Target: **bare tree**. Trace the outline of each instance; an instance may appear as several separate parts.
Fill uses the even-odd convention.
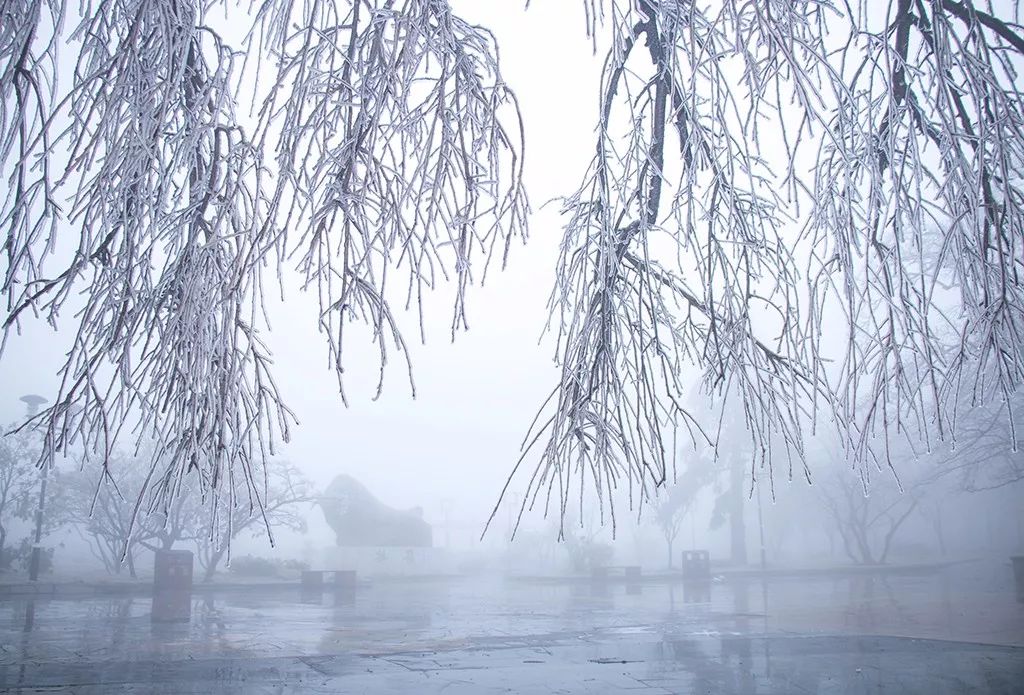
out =
[[[39,481],[39,471],[34,464],[38,457],[38,442],[33,441],[29,433],[19,432],[0,437],[0,559],[5,565],[9,552],[7,545],[9,529],[8,524],[15,519],[28,519],[34,509]]]
[[[97,485],[90,475],[84,472],[62,478],[60,485],[63,500],[62,521],[73,524],[88,541],[95,556],[102,561],[109,572],[118,575],[126,567],[131,577],[136,577],[136,559],[140,550],[167,550],[186,544],[195,544],[206,581],[210,580],[229,551],[230,541],[244,531],[269,533],[272,542],[276,529],[305,529],[305,517],[295,509],[298,503],[312,501],[309,483],[293,465],[277,459],[267,461],[267,482],[262,503],[238,504],[229,510],[226,504],[215,505],[219,515],[211,520],[207,512],[209,505],[199,492],[187,488],[162,511],[136,518],[139,496],[144,494],[146,454],[136,458],[119,452],[110,460],[109,473]]]
[[[852,466],[848,457],[844,460],[838,448],[818,442],[830,464],[817,478],[813,487],[831,525],[831,530],[837,532],[842,542],[843,551],[852,562],[868,565],[885,564],[896,537],[915,513],[933,525],[941,548],[944,542],[941,525],[935,526],[931,505],[946,492],[944,488],[949,479],[950,470],[927,457],[919,458],[910,442],[901,442],[899,449],[893,449],[893,457],[908,463],[902,468],[903,474],[898,478],[887,477],[873,482],[869,473]],[[830,531],[829,539],[830,545],[834,542]],[[930,504],[921,504],[930,499]]]
[[[937,456],[937,465],[956,477],[961,489],[968,492],[982,491],[1013,484],[1024,480],[1024,454],[1017,443],[1017,434],[1024,425],[1024,399],[1021,392],[1017,392],[1007,401],[987,404],[973,409],[962,417],[958,427],[955,447]]]
[[[316,291],[340,386],[345,325],[366,321],[380,350],[382,375],[391,345],[405,351],[388,289],[404,272],[410,302],[447,277],[458,286],[452,331],[465,323],[465,289],[483,276],[492,255],[504,259],[512,239],[525,233],[526,200],[521,184],[522,134],[514,98],[501,79],[493,37],[455,16],[445,2],[429,0],[295,3],[271,0],[259,4],[246,46],[255,62],[247,73],[243,58],[216,27],[213,10],[235,4],[189,0],[125,0],[81,4],[79,17],[65,0],[2,3],[0,41],[0,160],[11,187],[0,208],[7,261],[1,288],[6,299],[5,338],[28,313],[43,314],[54,326],[75,290],[86,290],[57,398],[39,417],[46,427],[46,452],[67,450],[77,441],[106,467],[127,424],[139,443],[153,441],[147,512],[167,512],[191,473],[194,494],[235,507],[235,493],[259,500],[256,463],[273,453],[277,437],[287,438],[292,415],[281,400],[262,339],[265,270],[299,252],[299,271]],[[243,76],[276,69],[275,87],[261,96],[250,129],[234,110]],[[70,39],[77,53],[71,75],[58,70],[58,49]],[[80,236],[66,263],[56,232],[67,225]]]
[[[853,471],[838,468],[826,474],[826,480],[817,485],[818,494],[827,511],[833,527],[839,534],[845,554],[853,562],[866,565],[885,564],[896,535],[917,508],[920,497],[916,494],[901,494],[895,487],[877,486],[870,490],[866,489],[863,480]]]
[[[674,483],[670,483],[666,489],[653,504],[653,520],[661,532],[666,544],[668,570],[672,569],[675,556],[675,542],[681,530],[683,521],[692,510],[693,504],[697,496],[707,481],[698,482],[684,477]]]
[[[88,543],[93,555],[102,562],[108,573],[119,574],[126,568],[132,578],[136,578],[136,558],[142,544],[150,539],[152,530],[148,523],[135,524],[133,518],[134,501],[145,478],[145,472],[137,465],[115,454],[110,464],[111,476],[103,478],[98,486],[90,472],[81,472],[63,477],[61,482],[66,502],[63,512],[66,519]]]
[[[955,434],[958,410],[1012,395],[1024,377],[1022,314],[1024,115],[1017,71],[1024,48],[1017,0],[998,6],[968,0],[790,1],[584,0],[588,32],[607,49],[599,91],[595,156],[578,190],[565,199],[566,228],[551,307],[562,375],[527,439],[525,508],[554,502],[560,516],[590,488],[614,526],[616,492],[625,487],[631,505],[669,479],[675,430],[718,444],[714,426],[699,423],[683,402],[687,380],[742,403],[755,468],[770,478],[781,456],[789,474],[804,459],[804,432],[833,420],[854,464],[892,465],[889,443],[910,431],[928,447]],[[123,432],[158,442],[146,486],[147,512],[166,511],[191,475],[195,492],[213,506],[256,494],[259,467],[294,420],[274,384],[264,331],[263,293],[292,257],[307,288],[316,292],[341,395],[347,325],[364,321],[384,366],[396,354],[408,361],[394,303],[419,306],[423,293],[448,278],[457,288],[451,329],[466,327],[465,290],[526,231],[522,132],[516,100],[503,81],[492,34],[457,17],[448,0],[260,0],[247,38],[232,43],[214,18],[228,0],[117,0],[72,6],[64,0],[0,0],[0,165],[10,187],[0,206],[4,243],[5,338],[31,313],[55,323],[74,306],[75,331],[54,404],[40,415],[49,454],[83,441],[88,455],[105,466]],[[940,236],[939,263],[924,261],[925,230]],[[262,70],[274,74],[268,94],[247,87]],[[66,43],[77,53],[65,76],[56,55]],[[960,336],[953,350],[943,350],[937,335]],[[78,240],[67,249],[57,236],[66,227]],[[244,96],[253,113],[239,115],[235,102]]]
[[[667,483],[666,488],[652,504],[653,508],[651,516],[661,532],[666,543],[667,555],[667,567],[672,570],[674,559],[674,545],[686,516],[692,512],[693,506],[701,492],[719,477],[722,471],[716,459],[716,451],[710,447],[702,447],[693,452],[680,452],[680,458],[685,462],[676,479]]]
[[[804,432],[833,420],[854,464],[892,465],[889,445],[910,426],[926,447],[953,434],[962,393],[970,392],[970,405],[1013,394],[1024,376],[1022,309],[1024,113],[1017,70],[1024,46],[1017,2],[993,6],[953,0],[747,2],[587,1],[591,33],[610,37],[600,86],[599,129],[593,162],[578,191],[566,199],[567,226],[551,305],[563,374],[527,442],[540,458],[528,481],[527,508],[544,492],[545,510],[555,496],[561,510],[588,485],[602,495],[614,525],[614,493],[620,486],[644,494],[670,476],[666,431],[681,426],[718,444],[718,438],[695,430],[682,396],[687,372],[701,375],[706,391],[740,400],[754,445],[752,466],[771,474],[780,452],[790,471],[804,453]],[[939,263],[924,258],[924,234],[939,235]],[[959,337],[953,350],[943,349],[948,331]]]
[[[204,570],[203,581],[211,582],[222,560],[230,557],[231,542],[245,531],[254,535],[269,534],[269,541],[274,544],[274,531],[283,530],[305,532],[307,526],[306,515],[300,511],[300,506],[306,503],[313,503],[317,498],[309,482],[296,467],[285,461],[273,460],[270,467],[265,497],[262,502],[262,511],[258,513],[244,506],[238,506],[231,510],[230,515],[222,515],[211,529],[198,534],[195,539],[199,564]]]
[[[186,487],[166,507],[151,513],[140,513],[140,500],[146,496],[147,469],[144,463],[153,456],[146,451],[134,456],[118,449],[108,460],[105,473],[97,482],[90,471],[82,471],[65,477],[59,485],[65,499],[61,512],[64,521],[73,525],[88,542],[93,553],[111,574],[120,574],[126,567],[132,579],[136,577],[137,557],[139,552],[171,549],[177,544],[195,540],[203,535],[209,520],[201,493]]]

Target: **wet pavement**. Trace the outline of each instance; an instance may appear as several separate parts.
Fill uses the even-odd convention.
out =
[[[0,602],[0,690],[7,692],[158,693],[425,692],[466,693],[819,693],[1024,693],[1024,608],[1007,577],[986,567],[963,567],[925,576],[871,576],[729,581],[707,584],[598,584],[539,585],[493,579],[373,585],[303,603],[298,589],[194,598],[190,623],[153,624],[148,598]]]

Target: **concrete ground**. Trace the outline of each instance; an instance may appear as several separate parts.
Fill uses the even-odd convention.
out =
[[[965,693],[1024,693],[1024,604],[1018,602],[1007,566],[957,566],[932,575],[737,579],[703,585],[660,584],[542,585],[494,579],[362,586],[354,593],[303,601],[297,589],[195,597],[188,624],[152,624],[149,599],[137,597],[64,600],[0,600],[0,689],[6,692],[149,693],[493,693]]]

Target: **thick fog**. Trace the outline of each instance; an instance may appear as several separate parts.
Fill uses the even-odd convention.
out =
[[[442,285],[426,306],[426,344],[419,342],[412,311],[405,314],[416,393],[414,400],[402,357],[395,355],[386,371],[383,395],[375,401],[378,359],[366,333],[353,340],[346,377],[349,406],[342,404],[323,338],[318,332],[315,294],[300,292],[297,276],[286,277],[286,299],[268,298],[272,332],[266,337],[275,355],[275,372],[285,397],[300,423],[279,453],[323,488],[340,472],[356,477],[390,504],[400,507],[420,506],[435,520],[447,504],[464,541],[478,537],[506,478],[515,462],[528,425],[555,382],[552,341],[542,339],[560,234],[558,203],[544,204],[567,191],[592,154],[591,128],[579,124],[593,122],[594,96],[587,80],[571,78],[585,73],[596,79],[599,62],[582,32],[582,8],[538,7],[527,17],[520,8],[496,3],[468,3],[468,17],[494,29],[503,50],[505,78],[518,89],[529,145],[527,182],[534,209],[530,242],[513,248],[508,269],[491,268],[485,286],[472,289],[468,313],[470,328],[451,338],[452,287]],[[21,337],[11,337],[0,366],[0,378],[7,396],[0,405],[0,419],[9,423],[24,417],[23,393],[51,396],[71,331],[54,331],[41,320],[26,321]],[[565,27],[579,27],[575,36]]]
[[[302,570],[356,570],[360,583],[353,613],[333,627],[344,639],[321,634],[323,615],[287,629],[298,654],[377,648],[376,618],[403,626],[386,650],[426,653],[443,639],[520,634],[522,616],[559,615],[530,633],[554,634],[592,622],[646,635],[650,624],[723,639],[755,633],[892,636],[1004,645],[998,683],[1017,693],[1024,678],[1024,619],[1011,557],[1024,566],[1024,463],[1009,423],[1022,423],[1017,413],[969,421],[961,446],[897,436],[891,449],[865,464],[853,465],[824,412],[803,454],[787,455],[780,440],[769,470],[751,442],[739,397],[724,406],[690,378],[690,409],[719,440],[718,450],[679,427],[671,436],[674,461],[664,486],[648,499],[637,484],[621,478],[611,507],[590,488],[569,495],[565,510],[542,493],[524,501],[534,457],[510,479],[535,416],[560,379],[548,309],[565,220],[556,199],[574,191],[593,156],[603,54],[586,35],[584,2],[488,2],[461,0],[451,4],[464,18],[492,29],[501,49],[503,77],[515,91],[525,124],[525,181],[532,207],[528,243],[513,243],[505,270],[497,261],[467,294],[468,330],[451,333],[454,288],[442,282],[424,301],[425,342],[420,340],[415,307],[401,314],[409,356],[391,352],[377,399],[379,356],[365,325],[348,329],[344,404],[318,319],[315,291],[304,292],[286,260],[283,299],[269,291],[267,340],[282,395],[298,421],[267,469],[286,477],[292,497],[264,523],[245,513],[245,529],[223,544],[209,537],[210,509],[192,500],[180,515],[189,530],[166,542],[161,535],[173,521],[138,516],[150,536],[133,551],[130,569],[114,539],[90,531],[98,506],[120,505],[129,519],[135,499],[98,494],[99,467],[79,469],[76,456],[59,457],[49,473],[42,582],[120,584],[125,603],[97,603],[85,619],[101,633],[143,615],[130,587],[153,582],[156,549],[194,550],[198,563],[214,552],[231,550],[208,576],[196,564],[193,583],[232,586],[254,581],[298,586]],[[11,430],[26,418],[25,394],[53,399],[75,321],[71,311],[53,328],[41,317],[24,318],[18,335],[9,335],[0,362],[0,421]],[[190,640],[202,640],[219,659],[230,652],[236,624],[256,654],[271,653],[259,621],[287,623],[290,599],[252,599],[251,615],[218,594],[202,609],[194,603]],[[0,573],[7,589],[25,583],[39,487],[32,475],[11,489],[22,508],[2,521],[8,552],[21,551]],[[394,521],[396,539],[426,528],[427,542],[374,541],[381,529],[370,522],[347,538],[332,519],[338,498]],[[763,657],[736,652],[748,662],[745,681],[706,671],[692,683],[760,693],[748,664]],[[464,582],[467,589],[394,588],[392,574]],[[708,552],[711,570],[683,592],[689,551]],[[625,647],[600,648],[590,665],[645,660]],[[117,469],[145,471],[149,460],[123,439]],[[0,616],[13,626],[25,613],[12,592]],[[542,684],[510,675],[510,689],[542,693]],[[155,643],[174,661],[186,639]],[[56,624],[79,609],[40,608]],[[15,662],[4,663],[0,688],[15,684]],[[197,634],[228,615],[220,637]],[[245,569],[261,562],[275,567],[254,579]],[[775,319],[766,314],[752,320],[773,330]],[[622,684],[608,680],[598,692],[615,692]],[[508,612],[482,619],[495,604]],[[365,591],[375,574],[390,578]],[[46,643],[32,657],[45,663]],[[963,610],[950,596],[964,595]]]
[[[557,380],[552,335],[545,330],[562,223],[557,198],[572,189],[592,156],[597,105],[592,84],[599,78],[601,59],[585,35],[583,7],[544,2],[527,11],[502,3],[463,3],[467,19],[493,29],[502,51],[504,77],[515,89],[524,116],[527,147],[526,181],[533,205],[530,242],[513,246],[507,269],[490,268],[484,285],[469,293],[469,330],[451,334],[452,288],[444,285],[426,300],[426,343],[417,339],[415,311],[405,314],[415,396],[401,355],[393,355],[384,373],[384,393],[374,401],[378,372],[377,354],[365,329],[352,340],[345,377],[349,406],[342,403],[322,335],[318,332],[315,296],[298,288],[298,277],[285,275],[285,296],[268,299],[271,332],[267,335],[282,393],[300,422],[277,456],[291,463],[321,491],[340,473],[355,477],[386,504],[403,509],[418,507],[453,546],[520,555],[543,545],[551,557],[566,553],[557,542],[558,512],[545,519],[541,504],[521,520],[530,539],[521,550],[502,548],[522,500],[523,477],[515,479],[490,535],[479,541],[483,528],[518,457],[531,420]],[[850,561],[842,548],[839,515],[865,513],[899,517],[912,501],[916,509],[893,536],[891,557],[912,559],[1010,547],[1023,543],[1018,487],[961,495],[959,488],[973,486],[965,476],[950,475],[900,500],[896,475],[880,468],[867,484],[859,473],[844,470],[836,442],[814,441],[806,465],[817,486],[809,488],[803,470],[782,470],[752,486],[749,449],[740,430],[726,439],[718,461],[704,463],[720,471],[694,487],[686,467],[709,456],[680,433],[676,476],[688,510],[674,547],[714,548],[715,555],[731,555],[728,508],[742,513],[747,563],[760,558],[759,514],[767,530],[765,554],[774,562]],[[24,322],[21,335],[9,337],[0,370],[5,396],[0,405],[0,420],[14,424],[24,417],[23,394],[53,395],[58,370],[72,334],[37,319]],[[657,522],[658,500],[644,505],[624,494],[616,522],[614,553],[646,565],[666,564],[665,540]],[[318,510],[310,509],[307,534],[281,534],[272,552],[263,538],[239,540],[247,551],[306,557],[334,539]],[[572,508],[566,533],[612,540],[611,519],[588,500],[582,525]],[[81,539],[69,537],[56,561],[79,567],[90,560]],[[941,455],[896,462],[910,480],[935,474],[921,471]],[[716,418],[713,404],[703,405],[695,382],[693,408],[712,425]],[[880,519],[869,532],[884,539],[887,529]],[[857,490],[849,509],[836,507]],[[73,469],[76,462],[65,459],[58,467]],[[733,487],[732,500],[724,501],[724,491]]]

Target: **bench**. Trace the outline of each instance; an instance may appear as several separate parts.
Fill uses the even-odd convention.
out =
[[[301,574],[301,588],[303,593],[322,592],[326,583],[325,579],[327,575],[332,575],[333,580],[332,584],[335,590],[346,590],[355,589],[357,582],[357,575],[355,570],[303,570]]]
[[[591,568],[591,579],[596,582],[604,582],[610,579],[623,579],[627,582],[637,582],[641,580],[642,572],[640,566],[603,566]]]

